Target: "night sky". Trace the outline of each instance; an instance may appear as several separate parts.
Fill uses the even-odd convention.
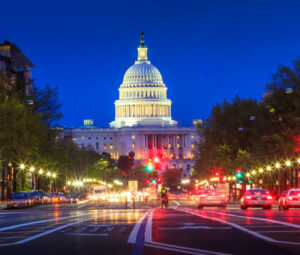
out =
[[[31,1],[27,1],[2,1],[0,18],[1,24],[0,41],[6,39],[17,44],[20,48],[35,65],[33,74],[35,82],[38,86],[43,86],[47,83],[51,86],[58,86],[64,117],[59,123],[67,127],[81,125],[84,119],[92,118],[98,126],[108,127],[108,123],[114,119],[114,102],[118,97],[118,90],[125,72],[136,60],[141,31],[145,32],[145,42],[148,48],[148,56],[152,64],[158,68],[168,89],[168,98],[172,100],[172,117],[182,125],[191,125],[193,119],[207,118],[215,104],[232,98],[237,94],[244,98],[255,98],[260,101],[266,85],[279,64],[290,65],[300,54],[300,1],[276,0],[266,1],[262,0],[240,1],[221,0],[169,1],[164,0],[154,1],[103,1],[97,0],[73,1]]]

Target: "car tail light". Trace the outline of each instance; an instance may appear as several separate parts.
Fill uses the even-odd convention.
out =
[[[288,198],[289,200],[293,200],[293,197],[289,196]]]
[[[246,199],[250,199],[249,200],[253,198],[250,196],[246,196]]]
[[[220,197],[225,197],[225,194],[221,194]]]
[[[273,199],[272,196],[267,196],[268,201],[269,200],[272,200]]]

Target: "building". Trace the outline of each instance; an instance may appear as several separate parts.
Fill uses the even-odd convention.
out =
[[[29,95],[30,92],[32,88],[32,72],[31,68],[35,66],[32,63],[23,53],[17,46],[17,45],[10,42],[6,40],[2,43],[0,43],[0,71],[7,73],[9,72],[11,75],[12,82],[13,84],[16,79],[22,79],[25,81],[26,87],[24,90],[25,95]]]
[[[172,120],[171,111],[171,100],[167,98],[167,88],[158,69],[149,62],[147,54],[147,48],[144,42],[143,32],[138,50],[138,59],[126,72],[119,90],[119,99],[115,101],[115,120],[110,123],[110,128],[100,128],[93,124],[93,120],[85,120],[84,125],[77,128],[68,128],[64,129],[64,136],[71,139],[79,145],[92,149],[100,153],[106,152],[111,154],[113,158],[117,159],[122,155],[127,155],[131,151],[135,152],[135,161],[140,162],[145,161],[151,158],[159,157],[159,169],[164,170],[171,168],[176,168],[182,170],[182,174],[188,175],[188,174],[194,163],[194,151],[199,138],[195,125],[188,127],[181,127],[177,125],[177,121]]]

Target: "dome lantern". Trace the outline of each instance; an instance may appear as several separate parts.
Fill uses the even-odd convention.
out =
[[[144,34],[142,31],[141,35],[141,39],[140,44],[138,50],[138,61],[141,63],[148,60],[147,55],[147,48],[144,42]]]

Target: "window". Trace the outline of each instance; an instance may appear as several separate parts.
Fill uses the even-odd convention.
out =
[[[98,138],[100,137],[96,137],[96,140],[100,139]]]
[[[133,134],[132,139],[135,139],[135,136]]]
[[[91,140],[91,137],[88,137],[88,140]]]
[[[99,148],[99,144],[100,143],[96,142],[96,150],[100,149]]]
[[[178,139],[181,137],[177,136],[177,140]]]
[[[135,146],[135,143],[132,143],[132,147],[134,150]]]
[[[110,150],[114,149],[113,148],[113,145],[111,143],[110,145]]]
[[[105,151],[107,147],[105,143],[104,145],[104,149]]]
[[[194,139],[194,136],[191,136],[192,139]]]
[[[194,144],[192,142],[191,147],[192,148],[194,148]]]
[[[177,148],[179,149],[180,148],[180,144],[177,144]]]
[[[110,141],[111,140],[114,138],[110,137]]]
[[[189,172],[190,168],[190,164],[187,164],[187,169]]]
[[[86,139],[84,138],[86,137],[82,137],[82,140]]]
[[[170,149],[171,148],[171,144],[168,144],[168,148]]]
[[[106,137],[104,137],[104,140],[106,140]]]

